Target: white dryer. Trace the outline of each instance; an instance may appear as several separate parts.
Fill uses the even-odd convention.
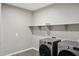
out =
[[[44,38],[46,39],[41,39],[39,42],[39,52],[40,56],[57,56],[57,45],[58,47],[57,43],[61,41],[61,40],[53,38]]]
[[[59,42],[58,45],[58,56],[79,56],[79,42],[77,42],[65,40],[66,41]]]

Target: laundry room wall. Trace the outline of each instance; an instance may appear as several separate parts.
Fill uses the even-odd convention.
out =
[[[48,23],[52,25],[61,24],[66,24],[79,23],[79,4],[77,3],[56,3],[54,4],[53,4],[44,8],[42,8],[38,10],[33,13],[34,19],[33,17],[34,21],[33,24],[37,26],[40,25],[46,25],[44,24]],[[56,36],[54,37],[59,38],[63,40],[70,40],[77,41],[79,38],[79,31],[51,31],[51,36]],[[48,37],[46,33],[47,32],[42,31],[40,32],[36,32],[37,34],[42,33],[39,35],[33,35],[34,39],[34,43],[33,46],[38,49],[39,47],[39,40],[43,38]]]
[[[0,4],[0,25],[1,23],[1,2]]]
[[[3,31],[2,29],[3,35],[2,33],[3,37],[2,35],[1,46],[0,44],[2,53],[0,53],[0,55],[5,55],[18,51],[25,49],[31,48],[32,46],[32,34],[29,28],[30,25],[32,25],[32,12],[28,10],[23,9],[13,6],[6,4],[2,4],[2,22],[3,26],[2,24],[3,28],[2,27]]]
[[[0,40],[1,38],[1,2],[0,4]]]
[[[0,4],[0,54],[1,52],[1,2]]]

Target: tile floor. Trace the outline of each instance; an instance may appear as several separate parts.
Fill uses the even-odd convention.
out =
[[[26,51],[12,56],[39,56],[39,51],[37,51],[33,49]]]

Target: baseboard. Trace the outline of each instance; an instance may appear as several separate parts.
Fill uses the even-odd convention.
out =
[[[39,51],[39,49],[32,47],[32,49],[35,49],[33,50]]]
[[[40,50],[35,48],[34,47],[30,48],[22,50],[15,52],[11,53],[7,55],[4,56],[11,56],[16,54],[21,53],[25,51],[27,51],[31,49],[33,49],[37,51],[38,51]]]

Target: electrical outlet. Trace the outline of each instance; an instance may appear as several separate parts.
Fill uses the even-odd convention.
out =
[[[17,36],[20,34],[16,33],[16,37]]]
[[[79,43],[79,38],[78,41]]]

